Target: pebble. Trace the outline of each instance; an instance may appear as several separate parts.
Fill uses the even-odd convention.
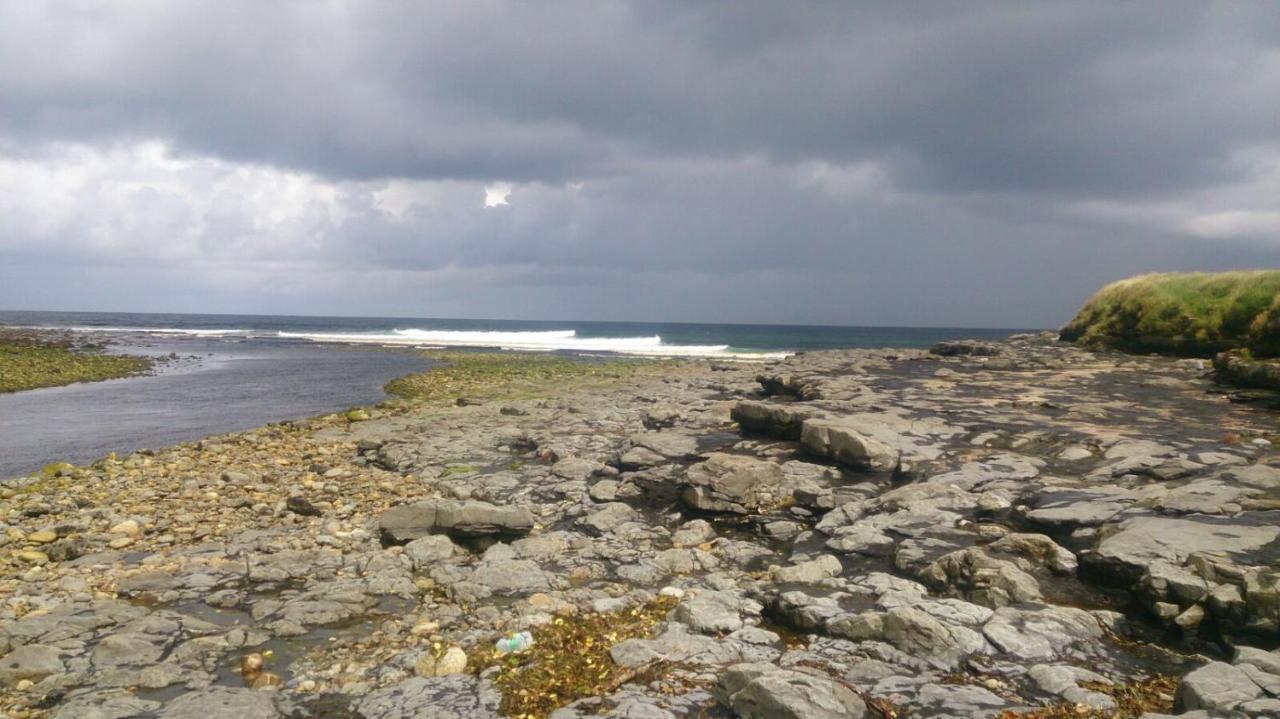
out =
[[[111,527],[108,531],[112,534],[122,534],[132,538],[136,538],[141,535],[141,528],[138,522],[134,520],[125,520]]]
[[[27,535],[27,540],[36,543],[50,543],[56,541],[58,537],[57,533],[49,530],[41,530]]]
[[[435,677],[461,673],[465,670],[467,663],[467,657],[464,651],[458,647],[451,647],[438,657],[429,651],[423,653],[416,662],[414,668],[416,674],[421,677]]]
[[[429,636],[437,632],[440,628],[438,622],[427,618],[422,618],[410,629],[410,634],[416,636]]]
[[[435,672],[435,676],[443,676],[462,673],[465,669],[467,664],[467,655],[460,647],[451,647],[436,661]]]
[[[262,671],[264,666],[264,657],[260,654],[255,652],[244,656],[241,660],[240,667],[241,673],[246,675],[255,674]]]

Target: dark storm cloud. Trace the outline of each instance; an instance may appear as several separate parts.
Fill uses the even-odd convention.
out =
[[[124,262],[152,255],[195,273],[245,262],[306,262],[331,273],[401,271],[396,291],[365,310],[405,305],[428,283],[412,273],[460,273],[495,286],[494,308],[526,286],[525,306],[563,309],[586,273],[639,272],[668,296],[712,319],[768,319],[929,323],[930,309],[947,303],[947,321],[971,324],[1056,322],[1094,284],[1140,270],[1273,262],[1265,239],[1280,223],[1274,192],[1280,182],[1280,10],[1270,3],[616,3],[208,3],[0,5],[0,155],[36,163],[65,143],[110,149],[160,140],[173,160],[190,159],[201,179],[150,196],[105,194],[54,224],[0,213],[0,258]],[[314,175],[341,200],[298,205],[283,229],[243,210],[234,191],[213,207],[197,201],[243,163]],[[771,271],[790,306],[742,310],[750,298],[728,299],[738,281],[769,284]],[[397,214],[378,204],[376,184],[391,181],[436,184]],[[516,183],[509,206],[481,209],[476,185]],[[919,301],[879,306],[872,298],[910,276]],[[644,314],[616,297],[595,307],[604,314]],[[191,234],[182,224],[199,225],[199,237],[176,249],[160,237]],[[1029,276],[1050,261],[1060,270],[1049,286]],[[1021,295],[1024,321],[999,302]],[[210,279],[213,296],[231,291]],[[806,276],[834,284],[805,287]]]
[[[563,179],[623,171],[633,154],[734,156],[759,152],[782,161],[887,158],[901,162],[910,178],[949,190],[1021,189],[1073,192],[1139,192],[1224,179],[1231,149],[1273,139],[1280,110],[1280,79],[1264,54],[1274,49],[1278,13],[1269,7],[1196,3],[1053,4],[991,3],[902,7],[749,3],[649,5],[476,3],[436,9],[424,4],[205,3],[156,5],[153,12],[48,5],[3,24],[5,129],[28,138],[170,136],[183,148],[319,171],[334,177],[413,177]]]

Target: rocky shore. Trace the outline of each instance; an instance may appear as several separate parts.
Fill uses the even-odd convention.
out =
[[[185,719],[556,717],[819,717],[1263,717],[1280,710],[1280,455],[1280,415],[1218,391],[1203,362],[1088,352],[1039,334],[997,343],[951,343],[931,352],[871,350],[805,353],[771,364],[668,363],[584,382],[560,381],[439,401],[402,402],[105,460],[90,467],[57,466],[1,489],[0,712],[12,717]],[[503,654],[494,642],[527,629],[533,646]]]

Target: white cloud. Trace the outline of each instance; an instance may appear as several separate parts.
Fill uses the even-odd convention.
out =
[[[0,248],[52,251],[63,249],[114,255],[118,260],[141,254],[155,260],[197,258],[235,253],[246,258],[263,253],[293,255],[315,246],[326,230],[342,223],[353,212],[351,192],[310,175],[262,166],[227,162],[209,157],[174,156],[162,142],[146,142],[100,148],[83,145],[58,145],[37,158],[0,157],[0,217],[4,217]]]
[[[1213,239],[1246,237],[1265,238],[1280,242],[1280,210],[1237,210],[1232,211],[1208,213],[1192,217],[1184,223],[1186,230],[1196,236]]]
[[[797,184],[802,188],[814,188],[835,200],[869,199],[891,203],[898,195],[887,168],[881,163],[870,160],[846,164],[836,164],[823,161],[803,162],[797,169]]]
[[[564,198],[574,193],[565,187],[523,185],[528,201],[510,212],[492,213],[485,208],[507,205],[515,185],[448,180],[333,180],[309,173],[203,155],[177,154],[166,143],[147,141],[106,146],[61,143],[21,156],[0,150],[0,254],[12,260],[37,261],[66,268],[108,265],[180,268],[205,273],[212,284],[231,289],[268,285],[276,289],[319,283],[336,287],[336,276],[360,277],[372,272],[405,273],[413,282],[434,282],[436,273],[455,265],[473,272],[486,265],[505,265],[525,245],[520,237],[549,235],[550,223],[567,224]],[[468,199],[485,192],[485,206]]]
[[[485,187],[484,207],[489,208],[504,206],[509,204],[509,199],[513,191],[513,187],[507,183],[496,183]]]
[[[1243,179],[1235,183],[1186,192],[1154,200],[1088,200],[1068,205],[1067,214],[1087,219],[1149,229],[1210,240],[1236,240],[1243,239],[1280,244],[1280,146],[1254,146],[1234,160],[1244,170]]]

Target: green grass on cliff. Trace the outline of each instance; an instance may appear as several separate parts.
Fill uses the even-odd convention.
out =
[[[30,331],[0,328],[0,393],[14,392],[38,388],[118,378],[138,374],[150,370],[151,362],[145,358],[102,354],[96,351],[77,350],[68,341],[51,339]]]
[[[1195,356],[1207,356],[1229,349],[1245,349],[1259,357],[1280,356],[1280,269],[1213,273],[1172,273],[1140,275],[1108,285],[1094,295],[1061,332],[1061,339],[1089,346],[1111,347],[1128,351],[1157,352]]]

